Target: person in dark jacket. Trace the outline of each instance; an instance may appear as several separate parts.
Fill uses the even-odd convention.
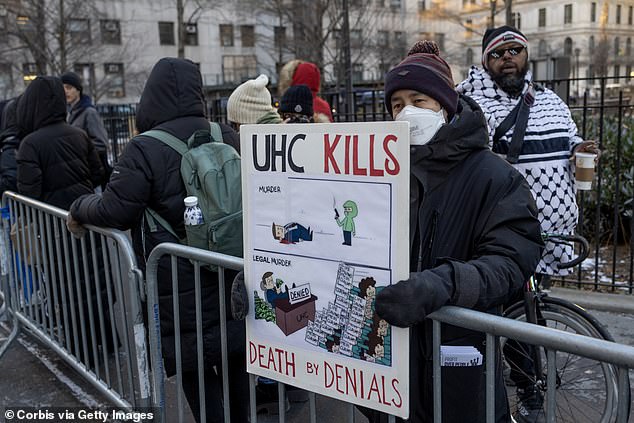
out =
[[[410,423],[433,422],[432,357],[432,322],[425,316],[448,304],[494,313],[521,289],[540,257],[542,244],[535,203],[524,178],[506,162],[489,151],[486,124],[481,110],[473,100],[459,96],[455,90],[450,68],[440,56],[436,43],[428,42],[427,52],[410,55],[386,74],[385,81],[386,107],[396,121],[410,121],[411,165],[410,211],[410,278],[384,288],[376,297],[376,313],[389,323],[401,327],[411,327],[410,364]],[[444,423],[485,422],[485,376],[484,365],[469,367],[442,367],[442,415]],[[441,336],[443,345],[473,346],[485,357],[485,334],[444,324]],[[496,380],[496,422],[509,422],[510,418],[498,349]],[[388,421],[378,412],[368,412],[371,422]]]
[[[108,153],[109,137],[99,114],[88,95],[83,94],[83,89],[80,76],[73,72],[66,72],[61,77],[64,87],[65,95],[68,108],[67,121],[68,123],[85,131],[94,144],[102,164],[106,172],[104,179],[100,185],[105,186],[111,172],[111,168],[108,161]]]
[[[81,197],[70,207],[69,228],[76,228],[78,222],[126,230],[131,229],[133,245],[139,266],[143,267],[150,252],[161,242],[179,243],[178,239],[167,230],[159,225],[152,229],[144,217],[144,210],[151,208],[170,224],[179,237],[185,238],[184,216],[186,191],[180,172],[181,155],[160,140],[141,134],[132,139],[121,156],[103,193]],[[187,59],[163,58],[153,68],[142,93],[136,117],[137,128],[142,132],[152,129],[163,130],[185,141],[197,130],[209,130],[209,122],[205,119],[201,75],[195,64]],[[207,422],[223,422],[221,372],[220,325],[218,287],[219,279],[217,273],[201,267],[204,368]],[[199,401],[196,320],[196,302],[193,265],[185,258],[178,260],[178,282],[180,318],[181,363],[183,374],[183,388],[196,420],[201,420]],[[229,381],[231,400],[231,420],[237,422],[247,422],[248,378],[245,368],[245,341],[244,322],[232,320],[228,314]],[[170,257],[164,256],[158,264],[158,286],[163,358],[168,377],[176,373],[175,320],[173,304]],[[225,279],[229,285],[235,273],[226,270]],[[226,301],[229,309],[230,290],[228,285]]]
[[[58,77],[38,77],[32,81],[18,101],[16,110],[18,130],[23,136],[17,155],[17,185],[19,193],[67,210],[73,201],[80,196],[92,192],[104,177],[104,171],[94,146],[84,132],[66,123],[66,104],[62,82]]]
[[[20,142],[16,116],[16,111],[18,98],[8,101],[2,112],[0,131],[0,196],[6,190],[17,191],[17,170],[16,153]]]

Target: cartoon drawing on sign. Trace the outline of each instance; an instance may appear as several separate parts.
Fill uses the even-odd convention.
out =
[[[273,223],[272,228],[273,237],[284,244],[294,244],[301,241],[313,241],[313,232],[310,228],[310,225],[308,228],[296,222],[292,222],[283,226]]]
[[[358,210],[357,205],[354,201],[348,200],[343,204],[344,215],[344,219],[339,219],[339,214],[337,209],[335,207],[335,221],[337,222],[338,226],[342,228],[344,240],[343,245],[351,246],[352,237],[356,235],[356,231],[355,226],[354,219],[358,214]]]
[[[381,337],[373,333],[371,333],[369,337],[367,346],[368,350],[364,357],[366,361],[372,362],[376,362],[384,357],[385,350],[383,337]]]
[[[273,272],[268,271],[262,275],[262,279],[260,283],[260,287],[264,292],[266,300],[274,310],[276,306],[276,302],[280,299],[288,298],[288,287],[285,286],[284,292],[280,286],[284,283],[280,278],[274,281],[273,276]]]
[[[368,277],[361,280],[359,284],[359,293],[360,297],[366,299],[365,310],[365,319],[372,319],[374,301],[376,294],[376,287],[375,289],[376,282],[373,277]]]
[[[293,283],[292,288],[288,288],[281,279],[277,278],[274,282],[273,272],[268,271],[263,274],[260,287],[264,294],[264,299],[260,298],[257,291],[254,291],[255,315],[255,320],[260,319],[270,322],[275,323],[286,336],[287,336],[309,325],[315,318],[315,303],[318,297],[311,293],[310,284],[303,284],[299,286]],[[282,284],[284,284],[284,288],[282,291]]]
[[[390,326],[376,315],[374,308],[374,299],[376,295],[383,287],[377,287],[375,277],[366,275],[369,269],[358,269],[360,281],[355,283],[355,267],[340,262],[334,289],[335,298],[334,302],[328,302],[328,306],[316,312],[314,320],[307,325],[305,336],[305,342],[334,353],[379,364],[390,366],[392,361]]]

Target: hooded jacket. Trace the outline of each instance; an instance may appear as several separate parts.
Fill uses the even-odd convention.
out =
[[[321,74],[318,67],[315,64],[296,59],[289,62],[280,70],[279,91],[281,97],[290,86],[301,85],[307,85],[310,89],[313,96],[313,102],[314,118],[315,122],[319,122],[324,123],[333,122],[333,118],[330,105],[316,94],[320,91],[321,79]]]
[[[525,179],[507,163],[489,151],[486,125],[481,110],[471,99],[461,97],[455,117],[440,129],[428,144],[411,147],[410,225],[410,278],[426,278],[451,293],[450,304],[494,313],[518,293],[533,270],[540,256],[542,243],[535,205]],[[472,367],[443,367],[443,422],[485,422],[485,374],[484,365]],[[433,422],[432,355],[432,321],[426,320],[412,328],[410,360],[411,422]],[[485,334],[443,324],[441,339],[442,345],[472,345],[485,357]],[[499,359],[496,380],[496,422],[510,421]],[[417,312],[403,303],[402,313]]]
[[[143,217],[146,208],[151,208],[167,221],[182,239],[185,235],[183,216],[185,208],[183,200],[187,195],[180,173],[181,156],[169,146],[156,139],[141,134],[132,138],[116,165],[109,182],[101,196],[96,195],[84,196],[72,205],[71,214],[80,222],[132,231],[133,245],[140,267],[144,268],[146,259],[155,246],[163,242],[179,243],[179,240],[159,225],[153,232]],[[163,130],[182,140],[187,140],[195,131],[209,129],[209,123],[205,117],[201,76],[195,64],[187,60],[163,57],[154,67],[147,81],[138,106],[136,119],[139,132],[155,129]],[[182,359],[183,371],[192,371],[197,368],[196,349],[196,326],[194,276],[193,266],[188,260],[180,258],[178,262]],[[203,341],[206,365],[221,364],[217,274],[201,268],[202,287]],[[158,287],[163,354],[167,373],[171,376],[176,371],[174,321],[170,258],[166,256],[160,260],[158,268]],[[228,313],[229,353],[244,352],[244,322],[232,321]],[[227,297],[226,302],[229,311],[230,284],[234,276],[228,270],[225,275]],[[223,139],[229,138],[223,133]]]
[[[517,164],[513,165],[527,180],[537,204],[542,232],[574,233],[578,218],[578,209],[575,197],[576,192],[570,158],[573,150],[582,140],[577,134],[577,129],[567,105],[551,90],[537,86],[535,96],[535,101],[530,111],[523,144]],[[457,91],[474,99],[482,109],[488,125],[488,134],[493,152],[505,156],[513,133],[513,127],[493,146],[492,141],[496,129],[513,109],[521,97],[513,98],[495,84],[487,71],[474,66],[470,69],[467,79],[458,85]],[[552,275],[569,275],[574,269],[560,269],[557,264],[573,260],[573,246],[547,242],[542,258],[537,266],[537,272]],[[525,76],[524,93],[532,79],[532,75],[529,70]]]
[[[94,187],[98,185],[103,177],[104,171],[93,145],[84,132],[65,123],[66,113],[65,93],[60,79],[52,77],[37,77],[28,87],[19,99],[16,109],[18,132],[25,135],[21,142],[17,155],[17,186],[20,193],[67,210],[74,199],[82,195],[93,192]]]
[[[16,153],[20,143],[16,116],[17,102],[17,98],[7,102],[2,112],[2,125],[0,128],[0,196],[5,190],[17,191],[17,172]]]
[[[108,138],[108,134],[98,113],[89,96],[82,94],[78,102],[70,108],[67,118],[68,123],[85,131],[94,144],[97,151],[100,156],[104,156],[107,154]]]

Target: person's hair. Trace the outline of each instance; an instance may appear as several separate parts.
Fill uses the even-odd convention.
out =
[[[269,277],[273,275],[273,272],[268,271],[262,275],[262,278],[260,284],[261,290],[265,290],[267,289],[265,285],[265,280]]]
[[[365,297],[367,293],[367,289],[371,286],[375,286],[376,282],[374,278],[372,277],[367,277],[362,279],[359,283],[359,290],[360,288],[359,296],[363,298]]]

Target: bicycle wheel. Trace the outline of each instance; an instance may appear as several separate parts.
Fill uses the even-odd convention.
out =
[[[570,353],[557,352],[556,401],[556,422],[575,423],[592,422],[611,423],[617,420],[618,386],[618,367]],[[556,329],[609,341],[613,341],[612,336],[596,319],[580,307],[561,299],[546,297],[542,297],[539,306],[541,317],[538,322],[545,326]],[[530,379],[536,391],[541,393],[545,399],[547,364],[545,348],[536,347],[541,357],[543,380],[536,380],[533,362],[534,352],[531,352],[526,344],[514,341],[507,346],[513,349],[513,356],[520,355],[532,370],[522,376],[526,379]],[[519,302],[510,307],[505,313],[506,317],[526,322],[524,302]],[[515,412],[519,401],[513,381],[509,377],[505,377],[511,412]],[[626,400],[629,406],[630,396],[630,389],[627,385]],[[545,401],[540,412],[545,414]],[[506,348],[507,339],[500,340]]]

